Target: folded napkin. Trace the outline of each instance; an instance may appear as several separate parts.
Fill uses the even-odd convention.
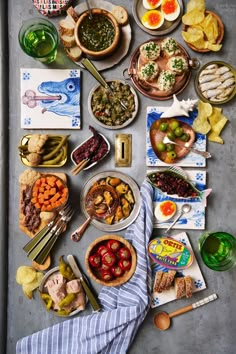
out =
[[[152,200],[153,190],[150,184],[143,182],[141,189],[141,209],[138,217],[134,223],[127,229],[125,238],[130,241],[136,250],[137,254],[137,265],[135,273],[127,283],[117,287],[103,287],[99,296],[100,302],[103,308],[103,312],[93,314],[68,320],[33,334],[18,341],[16,348],[16,354],[96,354],[100,353],[105,354],[121,354],[126,353],[135,336],[136,332],[143,321],[150,307],[151,283],[151,270],[147,251],[147,247],[153,228],[153,221]]]

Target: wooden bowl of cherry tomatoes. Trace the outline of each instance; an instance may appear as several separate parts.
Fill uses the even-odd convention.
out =
[[[86,252],[85,260],[87,271],[90,277],[98,283],[102,285],[109,286],[117,286],[122,284],[128,281],[132,276],[136,268],[137,260],[136,253],[133,247],[127,240],[120,236],[116,235],[103,235],[91,243]]]

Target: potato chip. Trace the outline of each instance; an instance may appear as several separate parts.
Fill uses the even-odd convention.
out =
[[[205,1],[206,0],[190,0],[187,5],[187,12],[189,12],[195,9],[197,9],[201,11],[205,11],[206,6]]]
[[[16,276],[16,282],[21,285],[24,284],[26,284],[32,282],[36,277],[36,271],[33,267],[27,266],[21,266],[17,269]]]
[[[33,295],[33,291],[37,288],[38,288],[41,282],[44,275],[44,274],[40,272],[36,272],[36,278],[31,282],[26,284],[25,282],[22,286],[22,289],[25,295],[30,299],[32,299]]]
[[[204,16],[204,11],[197,10],[193,10],[191,11],[186,13],[182,18],[182,22],[186,25],[193,25],[201,23],[204,19],[205,15]]]
[[[211,141],[216,142],[222,144],[224,143],[223,139],[220,136],[220,134],[228,120],[221,112],[222,112],[222,109],[214,107],[211,116],[208,117],[211,126],[211,130],[208,136],[208,139]]]
[[[206,42],[205,40],[201,38],[201,39],[198,40],[194,42],[192,42],[192,44],[195,48],[200,49],[206,49]]]
[[[202,134],[206,134],[211,130],[211,126],[208,121],[208,117],[212,114],[212,108],[211,104],[203,102],[204,101],[199,100],[198,103],[198,114],[194,121],[193,122],[193,127],[194,131],[195,131]]]
[[[202,38],[203,40],[204,36],[204,33],[202,29],[198,27],[191,26],[187,28],[187,32],[190,34],[194,35],[198,35],[199,39]],[[199,25],[194,25],[197,26]]]
[[[199,40],[200,38],[201,40],[201,35],[198,33],[189,33],[189,31],[185,32],[186,31],[182,31],[182,36],[185,41],[189,43],[193,43]]]
[[[208,14],[205,18],[200,24],[201,28],[202,27],[205,34],[208,40],[212,43],[216,43],[219,34],[218,29],[218,24],[216,19],[212,14]]]
[[[209,42],[206,42],[206,47],[211,50],[214,51],[219,51],[221,49],[222,45],[223,44],[213,44]]]

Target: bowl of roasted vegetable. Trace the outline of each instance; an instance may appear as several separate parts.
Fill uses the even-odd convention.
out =
[[[137,260],[136,253],[133,247],[127,240],[120,236],[110,234],[99,237],[92,242],[86,251],[85,260],[87,271],[89,276],[98,283],[102,285],[109,286],[117,286],[122,284],[128,281],[132,276],[136,268],[136,264]]]
[[[128,84],[124,81],[120,80],[107,80],[111,90],[100,85],[96,85],[91,91],[88,98],[88,105],[89,113],[96,123],[104,128],[109,129],[119,129],[123,128],[131,123],[134,119],[138,111],[138,98],[136,93],[134,89]],[[126,107],[124,110],[124,106]]]
[[[64,261],[63,257],[59,257],[59,266],[56,267],[47,272],[43,278],[39,287],[39,291],[40,297],[44,305],[47,310],[52,312],[56,315],[62,317],[73,316],[84,310],[86,305],[86,297],[83,288],[81,284],[80,279],[76,278],[70,266]]]

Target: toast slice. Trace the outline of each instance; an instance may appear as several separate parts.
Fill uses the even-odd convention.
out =
[[[174,280],[176,273],[176,271],[174,270],[169,270],[168,273],[168,277],[166,281],[165,288],[165,290],[169,290]]]
[[[65,48],[70,48],[74,46],[75,46],[76,42],[75,44],[75,38],[73,34],[73,36],[69,36],[69,35],[64,34],[60,36],[60,39],[62,43]]]
[[[169,277],[168,272],[165,272],[162,277],[158,290],[158,293],[160,293],[164,290],[166,290],[166,284],[168,277]]]
[[[74,33],[75,23],[73,22],[69,19],[62,19],[58,24],[58,29],[61,36],[64,35],[70,36],[74,36]]]
[[[79,17],[78,15],[72,6],[67,9],[67,14],[71,20],[72,22],[76,23],[78,21]]]
[[[192,283],[192,279],[191,276],[187,275],[189,276],[185,276],[184,278],[185,282],[185,286],[186,298],[188,298],[192,297],[193,287]]]
[[[158,271],[155,276],[153,290],[153,292],[158,292],[160,284],[162,279],[163,273],[162,271]]]
[[[115,18],[118,23],[118,24],[122,25],[122,26],[127,24],[128,22],[128,13],[126,9],[124,7],[120,6],[114,6],[112,10],[112,14]]]
[[[82,55],[82,51],[79,46],[74,46],[70,48],[65,48],[67,55],[70,59],[74,61],[78,61],[81,57]]]
[[[175,290],[176,298],[179,299],[185,296],[185,281],[184,277],[178,277],[180,278],[175,278]]]

